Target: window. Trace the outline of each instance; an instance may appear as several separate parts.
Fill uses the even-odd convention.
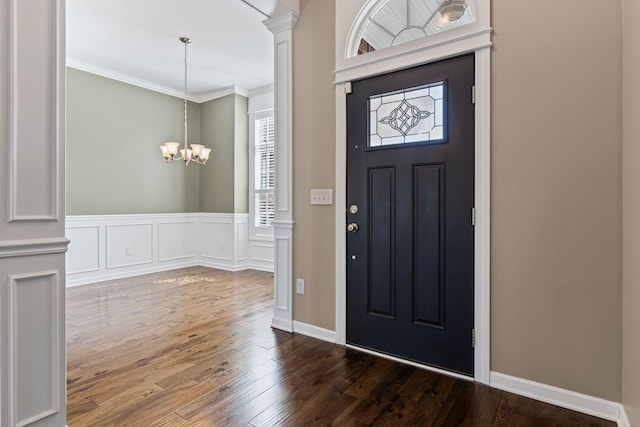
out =
[[[275,124],[273,110],[250,113],[250,158],[252,162],[250,173],[250,183],[251,193],[250,197],[251,235],[255,238],[264,237],[273,235],[272,223],[275,215],[275,194],[274,190],[275,176]]]
[[[369,108],[370,112],[369,125],[369,147],[376,147],[395,144],[402,144],[418,142],[445,142],[445,136],[444,117],[445,85],[444,81],[399,92],[387,93],[373,96],[369,98]]]
[[[366,10],[366,15],[356,30],[357,38],[347,54],[347,57],[356,56],[394,46],[470,24],[476,21],[475,12],[469,0],[372,0]]]

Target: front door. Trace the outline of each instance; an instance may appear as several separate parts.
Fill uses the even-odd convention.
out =
[[[467,55],[354,82],[347,100],[347,343],[410,360],[472,376],[474,364],[472,342],[474,290],[473,245],[474,165],[474,107],[472,97],[474,81],[474,55]]]

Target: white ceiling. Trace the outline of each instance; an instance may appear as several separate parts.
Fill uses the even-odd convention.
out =
[[[188,47],[188,74],[189,98],[201,102],[232,91],[242,93],[273,83],[273,35],[262,23],[266,16],[242,0],[67,0],[67,62],[69,66],[141,86],[182,97],[184,89],[184,45],[178,38],[185,35],[193,40]]]

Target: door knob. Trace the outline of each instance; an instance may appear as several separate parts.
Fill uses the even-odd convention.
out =
[[[347,231],[350,232],[354,233],[358,231],[358,227],[359,228],[357,223],[351,223],[347,225]]]

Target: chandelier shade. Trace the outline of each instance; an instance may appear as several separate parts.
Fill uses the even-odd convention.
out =
[[[180,40],[184,45],[184,121],[184,144],[182,149],[179,149],[181,143],[175,142],[165,142],[160,148],[163,156],[167,163],[172,163],[181,160],[187,165],[192,161],[198,164],[204,165],[209,158],[211,150],[203,145],[199,144],[191,144],[191,149],[188,148],[187,115],[187,70],[187,45],[191,43],[191,39],[187,37],[181,37]]]

